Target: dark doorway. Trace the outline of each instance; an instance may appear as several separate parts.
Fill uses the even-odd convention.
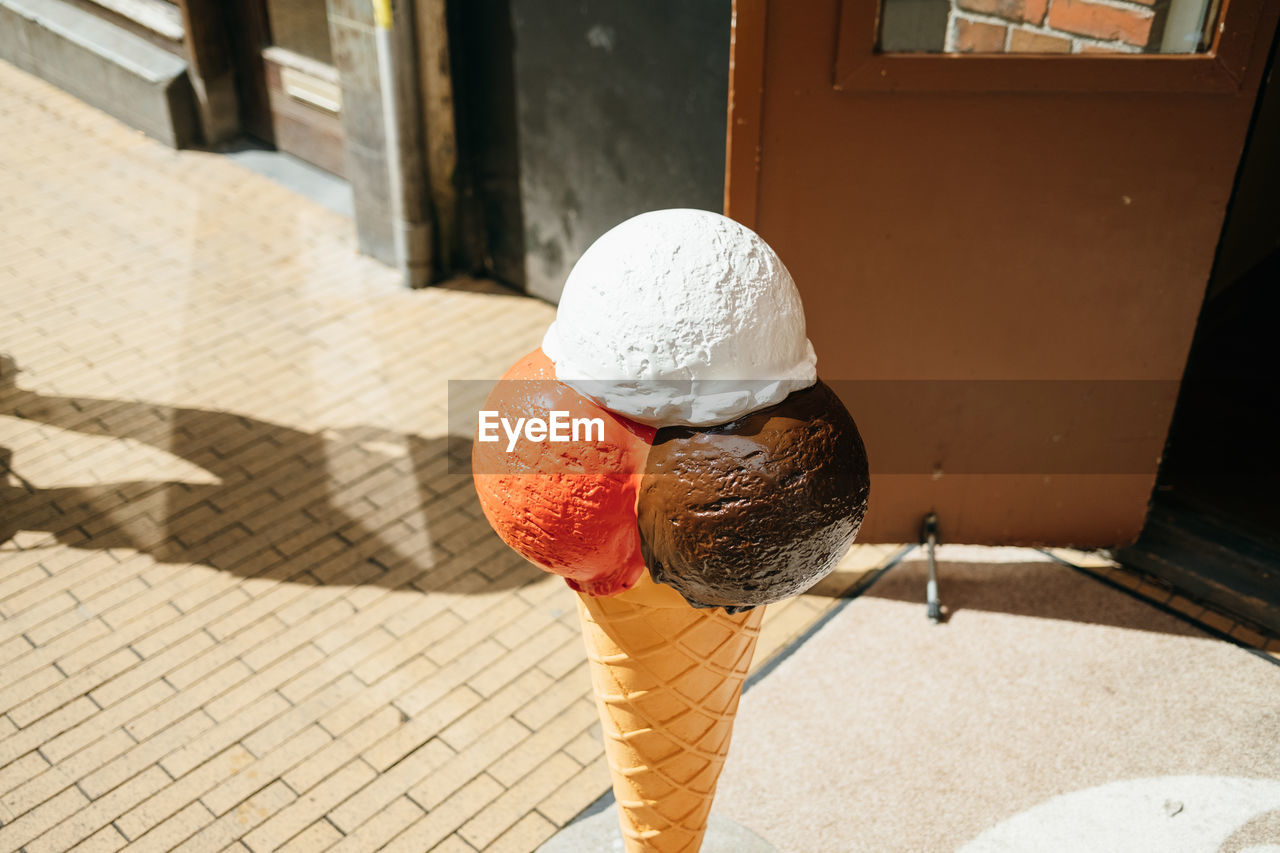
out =
[[[464,191],[464,229],[473,268],[544,299],[556,301],[570,268],[595,239],[621,221],[648,210],[681,207],[722,210],[731,9],[730,0],[647,0],[589,0],[570,4],[538,0],[475,0],[449,6]]]
[[[1276,454],[1280,431],[1280,338],[1275,327],[1280,316],[1280,164],[1274,155],[1280,146],[1280,89],[1274,76],[1274,46],[1269,75],[1262,91],[1188,363],[1146,525],[1138,542],[1118,555],[1125,562],[1164,578],[1177,587],[1280,633],[1280,461]]]

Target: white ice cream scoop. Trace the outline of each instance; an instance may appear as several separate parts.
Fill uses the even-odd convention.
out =
[[[816,381],[816,357],[806,334],[802,304],[792,277],[772,249],[753,231],[725,217],[702,210],[678,209],[647,212],[621,223],[593,243],[569,273],[554,322],[544,337],[542,349],[555,364],[557,378],[616,413],[653,426],[722,424],[775,404]]]

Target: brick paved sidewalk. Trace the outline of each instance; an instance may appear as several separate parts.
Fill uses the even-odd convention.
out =
[[[446,378],[495,377],[539,341],[554,309],[477,281],[412,293],[399,288],[395,273],[354,253],[350,222],[216,155],[167,150],[48,85],[0,65],[0,438],[0,850],[61,853],[68,850],[532,850],[608,788],[572,596],[564,585],[510,554],[484,524],[467,477],[447,473]],[[769,612],[759,663],[808,627],[886,551],[861,547],[822,590]]]

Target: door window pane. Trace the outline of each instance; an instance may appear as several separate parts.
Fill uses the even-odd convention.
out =
[[[273,44],[277,46],[325,64],[332,64],[330,40],[325,0],[267,0],[267,7]]]
[[[1210,43],[1222,0],[882,0],[879,49],[883,52],[1070,54],[1152,53],[1163,54],[1204,52]]]

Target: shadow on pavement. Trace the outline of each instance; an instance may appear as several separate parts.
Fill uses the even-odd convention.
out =
[[[20,531],[47,532],[63,544],[82,549],[132,549],[169,563],[195,563],[244,576],[312,584],[375,584],[395,588],[407,583],[423,591],[478,593],[524,586],[545,574],[507,549],[484,520],[468,474],[448,474],[448,456],[465,448],[470,437],[427,437],[362,426],[312,433],[234,413],[123,400],[40,395],[17,387],[13,359],[0,355],[0,414],[82,434],[148,444],[203,470],[205,482],[150,478],[128,466],[130,448],[121,447],[103,485],[37,487],[11,466],[11,451],[0,446],[0,542],[8,542]]]
[[[1095,624],[1184,636],[1208,636],[1195,627],[1147,603],[1117,591],[1111,595],[1100,596],[1096,591],[1099,581],[1055,562],[956,562],[940,559],[938,565],[940,596],[949,619],[964,611],[983,611],[1029,617]],[[920,630],[946,630],[945,626],[931,626],[926,618],[925,595],[928,565],[921,556],[913,555],[886,573],[866,593],[872,597],[919,604]]]

